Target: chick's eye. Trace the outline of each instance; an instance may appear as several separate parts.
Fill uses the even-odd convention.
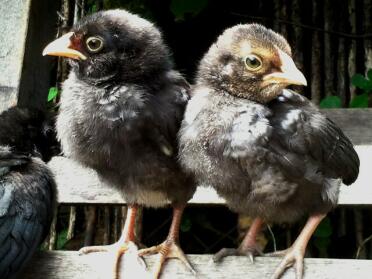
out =
[[[99,51],[103,48],[103,39],[99,37],[89,37],[86,41],[86,45],[87,47],[90,52],[95,53]]]
[[[248,55],[244,60],[246,66],[248,70],[256,71],[262,68],[262,59],[255,55]]]

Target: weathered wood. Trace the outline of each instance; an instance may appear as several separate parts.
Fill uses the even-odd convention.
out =
[[[94,170],[85,168],[73,161],[63,157],[55,157],[50,161],[49,165],[55,174],[59,192],[58,199],[59,203],[74,204],[88,203],[91,204],[126,204],[118,191],[100,181]],[[360,174],[358,180],[350,187],[342,186],[339,200],[339,204],[348,205],[365,205],[372,204],[372,192],[370,172],[370,160],[372,157],[372,146],[355,146],[360,157],[361,163]],[[223,204],[224,200],[218,196],[213,189],[204,187],[199,187],[190,203],[195,204]]]
[[[354,145],[372,145],[372,109],[326,109],[328,110],[321,110],[340,127],[346,135],[350,138]]]
[[[41,252],[37,254],[26,268],[19,278],[28,279],[43,279],[47,278],[60,279],[89,279],[111,278],[112,270],[112,262],[109,258],[107,253],[95,253],[83,256],[79,256],[77,252],[57,251],[52,252]],[[236,278],[270,278],[275,268],[280,262],[280,258],[266,258],[258,257],[253,265],[247,257],[228,257],[218,264],[214,264],[211,260],[211,255],[189,255],[190,262],[194,267],[198,275],[194,276],[177,260],[169,260],[166,264],[162,276],[163,279],[170,278],[174,279],[187,278],[211,278],[215,279]],[[364,279],[371,278],[372,270],[372,266],[371,261],[365,260],[321,259],[309,258],[305,260],[305,274],[304,279],[316,279],[320,278],[325,279],[348,279],[353,278]],[[151,278],[150,273],[157,258],[156,256],[150,256],[145,258],[147,265],[147,271],[141,270],[137,263],[130,262],[127,256],[121,270],[122,270],[122,278]],[[289,269],[282,278],[285,279],[295,278],[293,269]]]
[[[0,112],[12,105],[15,105],[17,101],[24,54],[26,41],[26,38],[31,0],[2,0],[0,7],[0,24],[1,28],[0,37],[0,70],[2,74],[0,76]]]
[[[0,7],[0,25],[2,29],[0,33],[0,112],[11,106],[18,104],[32,106],[41,107],[45,106],[50,80],[50,73],[52,66],[53,60],[49,58],[45,58],[41,56],[42,48],[54,37],[55,14],[57,1],[41,0],[37,1],[23,0],[2,0]]]
[[[41,108],[46,108],[48,91],[54,78],[52,72],[56,61],[51,57],[46,57],[42,56],[42,51],[47,44],[55,38],[56,32],[56,22],[58,6],[59,1],[41,0],[36,1],[31,1],[31,5],[25,49],[25,53],[23,61],[21,77],[17,104],[21,106],[31,106]]]

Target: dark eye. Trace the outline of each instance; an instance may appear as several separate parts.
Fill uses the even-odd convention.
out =
[[[244,60],[246,66],[248,70],[255,71],[256,71],[262,68],[262,62],[261,58],[256,55],[252,54],[247,56],[246,56]]]
[[[99,52],[103,47],[103,39],[99,37],[89,37],[86,41],[86,45],[89,51],[93,53]]]

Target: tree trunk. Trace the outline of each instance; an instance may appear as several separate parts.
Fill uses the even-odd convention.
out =
[[[364,25],[364,32],[367,33],[371,34],[372,32],[372,0],[365,0],[364,3],[364,21],[363,19]],[[365,59],[365,68],[366,74],[369,69],[372,69],[372,39],[371,37],[364,39]]]
[[[312,34],[311,62],[311,99],[314,104],[319,104],[322,97],[322,80],[323,82],[322,73],[322,49],[321,40],[323,36],[319,31],[313,31]],[[320,26],[320,22],[322,17],[321,12],[321,7],[317,1],[312,1],[312,22],[314,26]]]
[[[280,12],[280,19],[287,19],[289,17],[288,12],[288,6],[286,5],[286,1],[281,1]],[[286,23],[281,23],[280,33],[286,38],[288,38],[288,27]]]
[[[349,93],[347,63],[347,57],[348,51],[346,51],[346,39],[343,37],[339,37],[338,40],[337,70],[336,72],[337,80],[337,93],[340,97],[342,101],[343,106],[345,106],[349,100]],[[338,31],[343,32],[347,31],[346,21],[342,19],[347,18],[348,14],[347,12],[348,8],[346,3],[343,1],[338,3],[339,8],[337,14],[338,23],[339,21],[338,27]]]
[[[50,230],[49,237],[49,241],[48,250],[54,250],[56,249],[57,239],[57,233],[56,228],[57,224],[58,208],[59,207],[57,207],[54,214],[51,225]]]
[[[324,72],[325,70],[324,77],[325,75],[324,84],[324,92],[326,96],[335,95],[336,91],[336,88],[334,83],[335,79],[335,74],[336,70],[335,65],[335,53],[337,52],[337,48],[335,49],[333,41],[334,40],[334,36],[328,33],[325,33],[324,38]],[[334,30],[334,11],[335,3],[331,0],[325,0],[323,5],[324,9],[324,30]]]
[[[108,245],[110,242],[111,227],[110,226],[110,207],[108,206],[104,206],[103,211],[104,209],[103,216],[103,224],[104,228],[103,239],[103,243],[104,245]]]
[[[84,242],[84,246],[89,246],[93,245],[94,239],[95,230],[97,215],[96,217],[97,210],[96,206],[86,206],[85,209],[85,214],[86,226]]]
[[[279,21],[280,17],[281,5],[281,1],[279,0],[273,0],[274,12],[274,18],[273,29],[277,32],[281,32],[281,25]]]
[[[356,72],[356,42],[355,40],[351,40],[348,61],[348,68],[349,78],[351,78]],[[349,6],[348,8],[349,14],[349,22],[351,31],[354,35],[357,31],[356,26],[356,9],[355,11],[356,5],[356,0],[351,0],[348,2]],[[349,85],[350,95],[350,99],[351,101],[354,97],[356,93],[355,87],[350,82]]]
[[[69,217],[69,221],[67,233],[66,239],[69,240],[71,240],[74,236],[75,227],[76,219],[76,206],[71,206],[70,209]]]

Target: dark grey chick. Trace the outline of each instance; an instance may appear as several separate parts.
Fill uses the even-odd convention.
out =
[[[22,108],[12,108],[0,114],[0,279],[15,278],[19,272],[30,259],[48,233],[54,212],[56,199],[56,192],[54,178],[43,160],[47,154],[48,134],[47,123],[44,114],[38,110]]]
[[[227,255],[249,255],[253,260],[253,255],[258,252],[256,248],[256,235],[264,222],[277,223],[297,221],[301,216],[309,216],[308,221],[298,238],[290,248],[278,254],[285,257],[272,277],[277,278],[290,266],[295,265],[297,278],[303,278],[303,258],[307,244],[313,232],[327,213],[336,206],[341,182],[349,185],[356,180],[359,170],[359,159],[351,143],[337,126],[323,115],[309,100],[293,91],[283,89],[291,84],[306,85],[306,81],[303,75],[296,67],[291,57],[291,50],[286,40],[278,34],[258,24],[236,25],[226,30],[211,47],[200,63],[195,89],[186,110],[185,117],[180,132],[180,159],[185,169],[194,174],[199,184],[210,185],[216,189],[219,195],[226,199],[227,205],[234,211],[251,215],[256,219],[239,248],[221,250],[214,258],[218,260]]]
[[[160,259],[156,268],[155,277],[159,277],[164,260],[169,257],[177,257],[191,269],[190,265],[178,244],[179,225],[184,207],[195,191],[195,186],[192,180],[183,173],[177,162],[177,135],[188,98],[189,85],[174,68],[169,50],[163,41],[160,31],[150,22],[123,10],[112,10],[96,13],[83,19],[73,27],[71,31],[47,46],[43,54],[70,57],[71,71],[63,86],[59,115],[57,121],[57,132],[65,155],[97,171],[102,178],[121,191],[129,206],[128,215],[121,239],[117,243],[107,247],[85,247],[80,252],[85,253],[97,251],[115,251],[115,277],[119,276],[119,266],[118,261],[123,253],[134,245],[134,221],[138,206],[163,207],[171,203],[174,209],[173,219],[168,238],[160,245],[140,251],[140,255],[152,253],[160,253]]]

